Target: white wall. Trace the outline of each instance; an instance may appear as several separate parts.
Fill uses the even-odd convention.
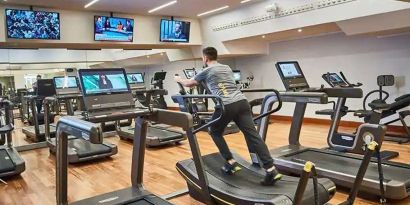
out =
[[[276,70],[275,65],[276,61],[282,61],[295,60],[299,61],[301,67],[311,87],[318,87],[322,84],[326,84],[321,75],[327,72],[336,72],[343,71],[346,76],[352,83],[361,82],[363,83],[362,89],[365,94],[371,90],[377,89],[376,79],[378,75],[387,74],[392,74],[398,77],[395,87],[386,87],[385,89],[391,93],[391,100],[400,95],[410,93],[410,35],[406,35],[387,38],[365,37],[346,37],[343,33],[325,36],[270,44],[270,54],[267,56],[240,58],[236,58],[236,67],[246,73],[253,73],[256,79],[251,87],[256,88],[274,88],[280,90],[284,90],[283,84]],[[318,117],[326,118],[326,116],[318,116],[314,114],[314,110],[323,109],[327,106],[311,105],[306,113],[307,117],[320,118]],[[350,99],[346,104],[352,109],[357,109],[362,107],[362,99]],[[292,116],[293,109],[293,105],[287,105],[278,114]],[[343,119],[358,121],[362,120],[350,115]],[[256,96],[248,96],[252,99]]]
[[[238,50],[234,47],[228,47],[224,42],[232,40],[261,35],[321,24],[340,21],[378,14],[406,9],[410,8],[410,4],[403,2],[391,0],[359,0],[324,8],[278,18],[268,20],[214,32],[213,27],[231,23],[236,21],[248,19],[256,16],[260,16],[266,14],[266,6],[275,1],[281,9],[286,10],[300,5],[316,3],[320,1],[314,0],[274,0],[272,1],[263,1],[250,5],[244,6],[238,9],[211,16],[201,19],[203,42],[204,45],[217,47],[221,54],[239,54],[244,51]],[[261,47],[249,45],[248,50],[248,54],[257,53],[261,53]],[[201,54],[197,52],[196,55]]]

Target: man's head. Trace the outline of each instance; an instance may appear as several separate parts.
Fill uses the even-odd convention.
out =
[[[38,80],[42,78],[41,75],[37,75],[36,78]]]
[[[181,27],[182,27],[181,23],[177,22],[176,22],[174,26],[174,32],[177,33],[181,32]]]
[[[216,61],[218,57],[218,53],[216,49],[213,47],[207,47],[203,49],[203,61],[205,65],[209,62],[212,61]]]

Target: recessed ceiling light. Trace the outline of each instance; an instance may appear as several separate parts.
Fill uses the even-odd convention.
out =
[[[177,3],[177,0],[176,0],[169,2],[165,4],[159,6],[155,8],[148,11],[148,13],[152,13],[159,10],[174,4]]]
[[[244,0],[240,2],[241,4],[246,3],[251,1],[253,0]]]
[[[198,17],[212,13],[225,9],[229,8],[229,6],[227,5],[213,10],[207,11],[203,13],[201,13],[197,15]]]
[[[297,31],[299,32],[299,33],[303,31],[300,27]]]
[[[262,38],[266,38],[266,36],[264,35],[262,35]]]
[[[92,1],[85,5],[84,8],[87,8],[99,1],[100,0],[92,0]]]

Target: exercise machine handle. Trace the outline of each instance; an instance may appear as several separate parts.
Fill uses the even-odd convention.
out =
[[[225,111],[225,108],[221,97],[214,95],[176,95],[171,97],[174,101],[174,102],[181,104],[179,105],[184,104],[184,106],[187,106],[187,100],[192,99],[212,99],[216,101],[217,102],[216,105],[217,108],[221,109],[221,115],[216,118],[213,120],[209,121],[203,125],[193,130],[193,132],[194,134],[200,131],[201,130],[206,128],[210,126],[220,120]]]
[[[282,108],[282,102],[279,91],[278,91],[274,89],[270,89],[270,92],[272,92],[276,95],[278,104],[276,108],[269,111],[260,115],[255,117],[253,120],[256,121],[260,119],[270,115],[278,111]]]

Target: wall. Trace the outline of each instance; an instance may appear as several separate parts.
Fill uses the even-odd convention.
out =
[[[213,28],[222,24],[227,24],[235,21],[244,20],[256,16],[260,16],[266,14],[266,6],[274,2],[278,3],[279,8],[284,10],[308,3],[315,3],[319,1],[305,0],[276,0],[272,1],[263,1],[250,5],[244,6],[238,9],[211,16],[201,19],[203,42],[204,45],[217,47],[221,54],[239,54],[244,52],[237,48],[231,46],[227,46],[224,42],[232,40],[261,35],[282,31],[327,23],[331,22],[335,22],[383,13],[406,9],[410,8],[410,4],[392,0],[375,1],[377,0],[359,0],[334,6],[323,8],[301,13],[268,20],[219,31],[213,31]],[[247,52],[250,54],[258,54],[264,51],[263,47],[250,45]],[[198,48],[196,55],[200,55]]]
[[[376,80],[377,76],[383,74],[392,74],[396,76],[396,86],[384,88],[391,94],[391,100],[400,95],[410,93],[410,46],[410,35],[405,35],[387,38],[365,37],[346,37],[343,33],[325,36],[270,44],[270,54],[266,56],[239,58],[235,59],[237,68],[243,71],[244,75],[253,73],[256,80],[253,83],[252,88],[273,88],[284,91],[284,87],[276,70],[275,65],[276,61],[282,61],[295,60],[299,61],[301,67],[311,87],[318,87],[322,84],[326,84],[321,75],[327,72],[336,72],[343,71],[346,76],[352,83],[363,82],[362,88],[364,93],[377,89]],[[308,117],[321,118],[328,118],[325,116],[318,116],[314,114],[314,111],[330,106],[310,105],[306,113]],[[347,104],[352,109],[357,109],[362,107],[362,99],[350,99]],[[292,115],[293,109],[293,105],[288,104],[283,107],[279,114],[282,115]],[[358,121],[362,121],[351,115],[343,119]],[[257,96],[248,96],[252,99]]]

